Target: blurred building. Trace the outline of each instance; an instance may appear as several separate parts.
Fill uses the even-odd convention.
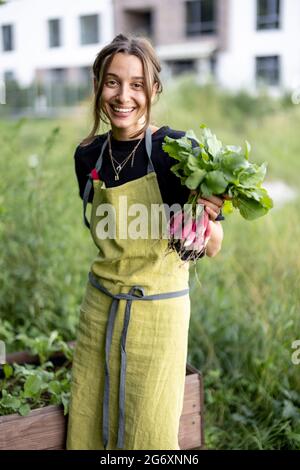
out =
[[[150,37],[162,61],[165,73],[169,75],[178,74],[187,71],[195,71],[201,84],[213,77],[220,86],[233,90],[244,89],[254,93],[260,85],[267,86],[271,92],[279,92],[300,86],[300,30],[299,26],[300,10],[300,0],[295,0],[114,0],[114,23],[115,31],[129,32],[133,31]]]
[[[200,82],[205,83],[212,74],[214,75],[218,50],[226,49],[228,30],[227,26],[228,10],[228,0],[223,1],[203,0],[196,1],[176,0],[113,0],[114,8],[114,23],[115,31],[121,31],[126,33],[133,31],[137,34],[146,36],[150,38],[162,63],[162,71],[165,76],[170,77],[187,72],[192,72],[196,73]]]
[[[230,0],[226,2],[228,6],[227,35],[227,43],[225,48],[218,58],[218,80],[222,85],[232,89],[243,88],[255,91],[259,85],[266,84],[271,92],[290,91],[300,86],[300,30],[299,26],[300,10],[300,0]]]
[[[100,48],[111,40],[113,32],[111,0],[6,0],[5,4],[0,7],[0,74],[5,78],[16,78],[21,85],[29,85],[34,78],[43,80],[56,81],[64,80],[71,81],[87,81],[91,64]]]
[[[187,72],[195,72],[199,83],[205,83],[213,78],[220,86],[233,90],[244,89],[255,92],[259,84],[264,84],[274,91],[290,90],[300,85],[300,45],[299,36],[300,0],[66,0],[5,0],[0,0],[0,80],[7,82],[14,80],[22,86],[27,86],[33,83],[41,88],[54,85],[57,90],[62,84],[91,86],[91,66],[98,51],[120,32],[147,36],[155,47],[162,64],[163,78],[168,78]],[[37,95],[44,95],[39,90]]]

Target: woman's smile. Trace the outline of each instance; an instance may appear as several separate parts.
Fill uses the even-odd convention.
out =
[[[110,105],[110,109],[112,110],[113,115],[117,116],[116,117],[124,119],[131,115],[135,109],[135,107],[121,107],[113,105]]]

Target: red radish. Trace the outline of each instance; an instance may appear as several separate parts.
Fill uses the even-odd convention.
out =
[[[170,223],[170,234],[172,237],[181,239],[182,237],[182,229],[183,215],[182,211],[180,211],[172,216]]]
[[[200,252],[203,250],[204,246],[205,246],[203,237],[200,234],[200,237],[197,233],[197,236],[194,241],[192,245],[190,245],[190,249],[195,251]]]
[[[184,225],[182,234],[182,238],[184,239],[188,236],[192,229],[193,221],[193,219],[190,213],[184,212]]]
[[[196,222],[195,220],[191,218],[188,222],[188,223],[184,230],[185,230],[183,236],[184,241],[183,246],[186,247],[193,243],[195,239],[196,235]]]
[[[205,226],[205,222],[204,213],[202,213],[201,218],[197,221],[196,234],[193,244],[193,245],[189,248],[199,252],[203,250],[204,244],[204,233],[206,228]]]
[[[186,260],[191,259],[196,260],[202,255],[211,233],[210,223],[208,214],[204,209],[204,205],[198,203],[195,216],[193,216],[191,210],[183,210],[173,215],[169,220],[168,228],[169,232],[169,247],[176,250],[180,255],[181,259]]]

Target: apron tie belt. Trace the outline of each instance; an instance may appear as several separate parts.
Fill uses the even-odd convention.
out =
[[[153,300],[179,297],[185,295],[189,292],[189,288],[182,290],[158,294],[145,295],[143,286],[135,286],[131,287],[128,293],[113,294],[100,283],[98,278],[90,271],[88,276],[90,281],[93,286],[113,299],[110,307],[106,332],[105,343],[105,379],[104,388],[103,411],[103,443],[105,451],[108,444],[109,431],[109,357],[112,340],[114,324],[117,312],[119,302],[121,299],[126,301],[125,313],[120,345],[121,347],[121,363],[119,389],[119,409],[118,436],[117,447],[122,449],[124,445],[125,423],[125,396],[126,362],[126,340],[131,310],[131,305],[133,300]],[[140,292],[140,295],[136,294],[135,291]]]

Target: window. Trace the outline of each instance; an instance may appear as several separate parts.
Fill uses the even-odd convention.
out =
[[[185,60],[171,60],[167,61],[168,66],[170,71],[173,76],[176,76],[181,75],[187,73],[191,73],[196,72],[196,69],[195,62],[196,61],[187,59]]]
[[[216,34],[216,0],[191,0],[186,2],[186,32],[187,36],[190,36],[202,34]]]
[[[99,42],[99,36],[98,19],[98,15],[88,15],[84,16],[80,16],[80,34],[81,44],[84,45],[91,44],[95,44]]]
[[[15,75],[13,71],[9,70],[5,71],[4,72],[4,80],[5,82],[9,82],[15,80]]]
[[[279,63],[279,56],[268,56],[264,57],[256,57],[256,80],[258,85],[266,85],[275,86],[279,85],[280,76]]]
[[[90,85],[91,82],[92,84],[92,72],[91,67],[87,66],[83,66],[79,68],[79,79],[82,85]]]
[[[10,25],[2,25],[2,45],[3,51],[11,51],[14,49],[13,36],[13,25],[9,24]]]
[[[257,30],[279,29],[280,25],[280,0],[257,0]]]
[[[217,56],[215,55],[213,55],[209,57],[210,71],[212,76],[215,77],[216,77],[217,71]]]
[[[66,80],[66,69],[62,68],[54,68],[49,70],[49,74],[50,80],[52,83],[64,83]]]
[[[52,19],[48,20],[49,43],[49,47],[57,47],[61,46],[61,23],[59,19]]]

